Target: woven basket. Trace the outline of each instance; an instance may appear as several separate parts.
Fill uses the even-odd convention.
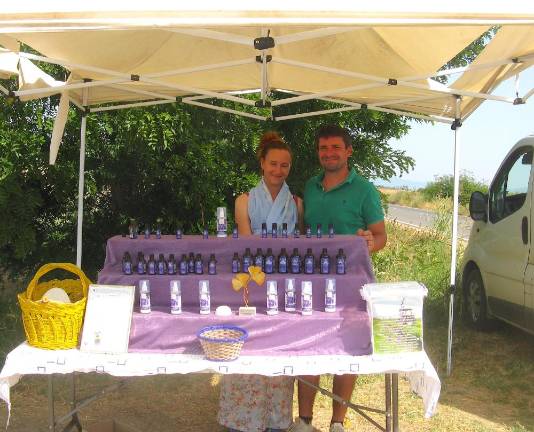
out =
[[[245,341],[248,337],[248,333],[245,329],[235,326],[221,325],[203,327],[197,334],[205,355],[208,360],[217,361],[229,361],[238,358],[242,347]]]
[[[77,347],[80,330],[82,326],[86,303],[89,284],[91,283],[82,270],[73,264],[67,263],[49,263],[41,267],[37,272],[24,293],[17,294],[22,313],[23,323],[28,343],[33,346],[46,349],[68,349]],[[63,289],[68,295],[72,303],[44,302],[39,301],[46,292],[54,286]],[[57,269],[62,269],[70,272],[78,276],[78,280],[70,279],[60,280],[56,279],[45,282],[39,283],[39,279],[47,273]]]

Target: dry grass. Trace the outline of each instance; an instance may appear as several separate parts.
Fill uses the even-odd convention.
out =
[[[423,209],[431,211],[438,212],[443,205],[443,199],[438,199],[429,201],[424,197],[423,193],[419,191],[399,189],[379,188],[380,192],[387,196],[388,203],[410,207]],[[459,214],[465,216],[469,215],[468,208],[460,204],[459,209]],[[446,201],[451,201],[450,199]]]

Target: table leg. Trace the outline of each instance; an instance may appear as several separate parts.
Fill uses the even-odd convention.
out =
[[[399,428],[398,397],[398,373],[394,373],[392,376],[392,403],[393,425],[393,432],[399,432]]]
[[[392,418],[391,411],[391,374],[385,373],[385,404],[386,408],[385,413],[386,432],[392,432],[392,426],[391,422]]]
[[[54,402],[54,397],[53,378],[53,374],[49,374],[51,375],[48,375],[48,411],[49,417],[48,430],[51,432],[55,432],[55,425]]]

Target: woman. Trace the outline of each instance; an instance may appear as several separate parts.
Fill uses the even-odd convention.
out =
[[[258,156],[262,173],[262,178],[258,185],[249,192],[241,195],[235,201],[235,218],[240,235],[260,235],[262,223],[266,223],[269,230],[275,222],[280,229],[283,223],[287,223],[288,232],[292,233],[296,224],[302,231],[303,215],[302,199],[292,195],[285,181],[290,171],[292,155],[289,147],[276,132],[267,132],[262,136],[258,151]],[[292,422],[293,377],[269,377],[257,375],[228,375],[222,377],[218,419],[219,423],[233,431],[251,432],[282,431],[288,428]]]

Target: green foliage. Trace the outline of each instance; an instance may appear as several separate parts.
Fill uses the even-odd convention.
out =
[[[454,177],[451,175],[443,175],[441,176],[436,176],[433,182],[428,183],[421,191],[426,200],[430,201],[437,198],[449,198],[453,197],[454,187]],[[461,205],[468,206],[471,194],[475,191],[479,191],[484,193],[488,193],[488,186],[483,183],[476,180],[471,174],[465,172],[460,175],[459,183],[460,189],[459,200]]]

